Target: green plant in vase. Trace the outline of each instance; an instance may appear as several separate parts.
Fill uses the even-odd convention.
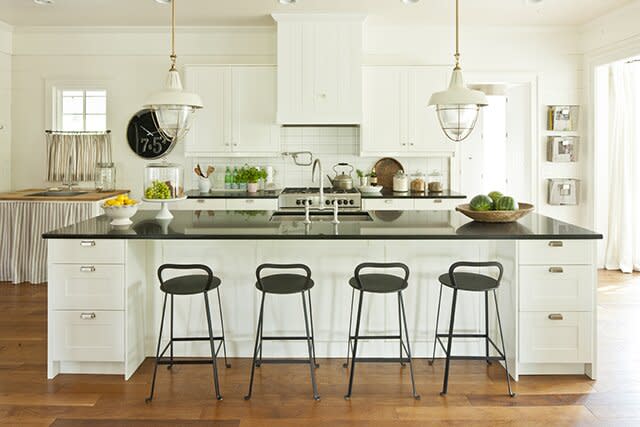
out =
[[[238,181],[242,183],[246,183],[248,192],[253,193],[257,192],[258,188],[258,182],[262,179],[266,179],[267,175],[266,170],[258,167],[245,165],[238,172]]]

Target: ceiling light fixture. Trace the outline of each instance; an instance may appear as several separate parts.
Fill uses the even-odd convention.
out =
[[[405,4],[415,4],[419,2],[421,0],[403,0],[401,1]]]
[[[50,5],[54,4],[54,1],[52,0],[33,0],[35,4],[42,5]]]
[[[154,0],[158,3],[163,4],[170,4],[172,0]]]
[[[288,5],[293,4],[294,4],[298,1],[296,0],[278,0],[280,4]]]
[[[154,117],[158,128],[166,139],[176,142],[180,140],[188,133],[195,110],[203,108],[203,104],[199,95],[184,91],[179,73],[176,67],[176,63],[177,57],[175,47],[176,7],[176,0],[171,1],[172,9],[171,36],[171,65],[164,90],[154,94],[148,98],[145,107],[152,109],[154,113]]]
[[[434,93],[429,100],[429,106],[435,106],[440,124],[444,132],[449,139],[455,142],[459,142],[467,138],[473,130],[477,122],[480,108],[488,105],[488,101],[486,95],[480,91],[469,89],[464,83],[460,64],[459,41],[459,0],[456,0],[456,33],[455,37],[456,41],[455,66],[451,78],[449,88],[445,91]]]

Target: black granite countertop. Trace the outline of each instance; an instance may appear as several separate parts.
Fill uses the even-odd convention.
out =
[[[111,226],[109,218],[102,216],[44,234],[43,238],[58,239],[134,239],[157,240],[280,240],[316,240],[320,239],[369,240],[533,240],[602,239],[601,234],[548,217],[533,213],[515,223],[499,224],[476,223],[456,211],[375,211],[344,218],[340,224],[335,225],[330,222],[331,212],[326,212],[323,220],[314,219],[313,224],[307,225],[301,221],[302,217],[273,221],[273,211],[179,211],[173,212],[174,219],[170,221],[159,221],[155,219],[156,211],[140,211],[132,218],[133,224],[125,229],[117,229]]]
[[[384,189],[379,193],[361,193],[363,199],[376,198],[395,198],[404,199],[408,198],[417,199],[464,199],[468,196],[449,190],[445,190],[437,193],[424,192],[420,193],[414,192],[395,192],[388,189]]]
[[[280,190],[262,190],[255,193],[249,193],[246,191],[237,190],[233,191],[217,190],[213,190],[207,193],[202,193],[197,190],[190,190],[186,192],[187,198],[192,199],[225,199],[230,198],[253,199],[277,199],[282,191]]]

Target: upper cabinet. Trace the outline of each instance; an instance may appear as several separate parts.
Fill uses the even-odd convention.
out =
[[[361,130],[361,155],[382,155],[411,156],[422,153],[427,154],[438,153],[445,154],[455,152],[456,146],[448,141],[441,129],[434,108],[427,106],[430,96],[435,92],[443,90],[447,87],[447,77],[448,69],[444,67],[408,67],[372,66],[363,68],[363,98],[364,112]]]
[[[277,118],[278,123],[292,125],[323,125],[360,124],[362,119],[362,52],[364,15],[344,14],[274,14],[273,18],[278,22],[277,51],[278,75]]]
[[[276,111],[276,68],[271,66],[185,66],[185,81],[187,90],[198,93],[203,98],[204,108],[196,114],[190,131],[185,140],[185,155],[194,157],[199,156],[272,156],[280,153],[280,127],[275,123]]]

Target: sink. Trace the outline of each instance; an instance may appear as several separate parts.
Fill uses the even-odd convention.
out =
[[[340,222],[364,222],[373,221],[372,217],[366,212],[339,212],[338,218]],[[283,222],[296,221],[300,222],[304,221],[305,217],[304,213],[298,212],[275,212],[270,219],[271,222]],[[309,217],[312,222],[329,222],[333,220],[333,211],[311,211]]]
[[[29,197],[69,197],[81,195],[89,193],[86,191],[46,191],[42,192],[34,193],[26,195]]]

